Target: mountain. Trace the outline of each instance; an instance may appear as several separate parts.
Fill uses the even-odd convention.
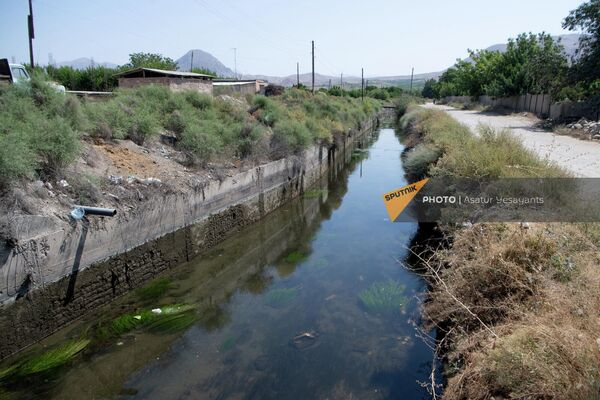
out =
[[[176,61],[179,70],[184,71],[191,71],[192,55],[193,53],[193,68],[204,68],[214,72],[221,77],[234,77],[235,75],[234,71],[227,67],[211,54],[198,49],[194,49],[189,51],[178,59]]]
[[[110,62],[95,62],[92,58],[88,58],[82,57],[84,58],[80,58],[70,61],[66,61],[57,63],[56,66],[60,67],[61,66],[67,66],[71,67],[75,69],[82,70],[87,68],[93,65],[96,66],[103,66],[109,68],[116,68],[118,65]]]

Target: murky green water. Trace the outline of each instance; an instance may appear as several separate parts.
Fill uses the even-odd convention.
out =
[[[151,290],[135,293],[47,340],[45,345],[64,342],[67,338],[99,337],[97,320],[109,326],[114,319],[126,313],[142,317],[142,311],[174,304],[191,305],[194,321],[163,330],[142,326],[96,339],[70,363],[49,376],[24,379],[4,394],[10,398],[102,399],[404,399],[427,398],[427,393],[416,381],[427,381],[433,353],[415,334],[414,322],[419,320],[418,296],[424,289],[424,281],[400,266],[396,260],[406,258],[406,249],[417,229],[416,225],[389,222],[381,197],[383,193],[406,184],[399,155],[402,148],[392,129],[381,129],[367,152],[355,152],[354,161],[330,184],[324,181],[321,188],[271,214],[262,222],[250,227],[201,257],[177,269]],[[376,292],[365,292],[373,286]]]

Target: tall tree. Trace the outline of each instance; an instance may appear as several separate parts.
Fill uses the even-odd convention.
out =
[[[130,54],[130,62],[123,67],[130,68],[140,68],[140,67],[161,69],[166,70],[177,70],[177,65],[174,60],[168,57],[155,53],[145,53],[141,52],[139,53],[134,53]]]
[[[600,0],[591,0],[582,4],[576,9],[571,11],[567,17],[563,20],[563,28],[573,31],[580,30],[584,33],[580,39],[580,45],[576,55],[577,59],[573,69],[574,69],[576,79],[589,84],[600,80]]]

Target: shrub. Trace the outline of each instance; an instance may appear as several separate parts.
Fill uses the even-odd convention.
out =
[[[280,106],[272,100],[264,96],[258,95],[254,97],[253,102],[254,106],[258,108],[256,112],[255,111],[255,116],[264,124],[273,127],[283,116],[283,112]]]
[[[194,107],[201,110],[205,110],[211,108],[213,104],[213,100],[211,96],[207,94],[194,91],[185,91],[185,97],[188,103]]]
[[[289,151],[296,152],[305,148],[310,144],[312,137],[305,125],[293,120],[286,120],[278,124],[274,129],[273,139],[276,152],[277,151]]]
[[[156,115],[148,110],[138,110],[133,116],[129,122],[128,137],[134,142],[139,145],[143,145],[148,138],[158,134],[159,130],[159,124]]]
[[[406,173],[414,177],[421,177],[425,176],[428,170],[429,166],[436,162],[441,155],[440,149],[434,146],[422,144],[421,143],[407,153],[403,161],[403,165]]]
[[[189,162],[193,164],[205,164],[216,154],[221,150],[222,144],[220,137],[222,130],[217,121],[205,120],[190,122],[184,130],[182,134],[182,139],[180,144],[182,148],[188,151]]]

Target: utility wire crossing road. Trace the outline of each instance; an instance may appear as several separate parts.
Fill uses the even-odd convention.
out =
[[[477,126],[481,124],[488,125],[496,129],[508,129],[515,136],[521,139],[525,147],[532,150],[541,157],[555,163],[579,177],[600,177],[600,143],[593,141],[582,140],[567,136],[558,135],[535,127],[536,119],[519,115],[502,115],[477,111],[456,109],[448,106],[429,103],[422,107],[441,110],[446,112],[458,121],[469,127],[473,133],[477,134]]]

